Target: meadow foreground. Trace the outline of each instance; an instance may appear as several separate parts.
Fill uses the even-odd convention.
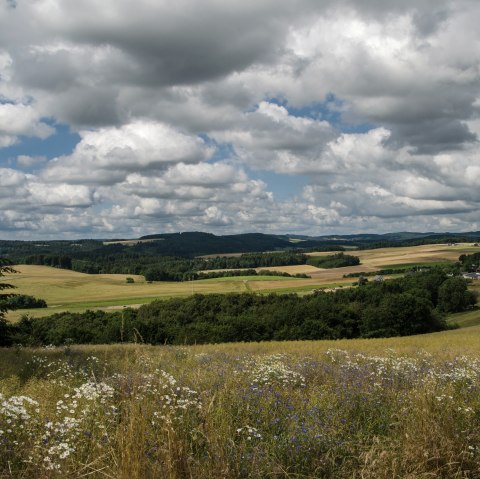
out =
[[[0,350],[2,368],[0,379],[0,477],[33,478],[67,477],[164,478],[428,478],[480,478],[480,327],[429,335],[375,340],[258,343],[183,347],[127,345]]]

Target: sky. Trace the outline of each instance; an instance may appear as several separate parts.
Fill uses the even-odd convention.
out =
[[[406,231],[480,231],[480,1],[474,0],[155,0],[0,0],[0,239],[129,238],[152,233],[202,231],[223,234],[250,232],[317,235]]]

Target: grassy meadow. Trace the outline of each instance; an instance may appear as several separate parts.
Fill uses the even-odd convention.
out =
[[[208,345],[186,347],[126,345],[0,350],[0,478],[167,478],[171,479],[286,478],[384,479],[397,478],[480,478],[480,326],[428,335],[386,339]]]
[[[21,310],[9,312],[7,317],[11,321],[17,321],[24,313],[34,317],[43,316],[64,311],[81,312],[87,309],[118,309],[124,306],[136,306],[150,302],[155,299],[189,295],[196,293],[256,292],[261,293],[277,292],[307,294],[318,288],[330,288],[350,286],[354,280],[342,277],[348,273],[376,271],[383,268],[414,265],[443,264],[456,261],[461,254],[480,251],[480,247],[473,247],[470,243],[455,246],[439,245],[428,245],[355,251],[355,255],[359,256],[362,264],[358,266],[330,269],[322,269],[309,265],[274,267],[268,269],[294,274],[305,273],[312,277],[307,279],[267,276],[236,277],[211,279],[188,282],[146,282],[142,276],[128,275],[92,275],[43,266],[29,265],[18,265],[14,267],[20,273],[6,276],[4,280],[16,286],[15,293],[31,295],[45,300],[50,307],[43,309]],[[134,278],[134,283],[128,284],[125,279],[129,276]],[[328,255],[329,253],[310,253],[310,255]]]

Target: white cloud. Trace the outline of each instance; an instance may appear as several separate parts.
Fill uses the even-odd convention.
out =
[[[1,185],[3,190],[3,188],[12,187],[16,187],[24,184],[26,178],[24,174],[13,169],[7,168],[0,168],[0,187]]]
[[[181,162],[199,162],[207,159],[213,151],[199,138],[186,135],[165,124],[148,121],[136,121],[118,128],[114,127],[104,128],[94,131],[80,131],[81,140],[71,155],[57,158],[49,162],[42,174],[42,178],[50,182],[63,181],[71,183],[102,184],[114,184],[123,181],[129,172],[166,169],[169,165]]]
[[[195,165],[180,163],[166,171],[164,178],[167,183],[173,185],[200,186],[210,186],[225,187],[237,182],[246,182],[248,179],[245,173],[236,169],[231,165],[220,163],[210,164],[212,163],[201,163]]]
[[[57,206],[69,208],[72,207],[87,207],[93,205],[93,192],[89,187],[82,185],[78,185],[58,184],[53,186],[46,187],[46,185],[38,182],[32,182],[29,186],[30,200],[34,205],[41,206]]]
[[[29,105],[5,103],[0,103],[0,148],[10,146],[16,143],[20,135],[35,137],[44,139],[53,134],[56,130],[42,121],[39,114],[33,107]]]
[[[285,107],[264,101],[258,105],[255,111],[245,113],[237,123],[235,129],[213,132],[212,136],[218,141],[231,142],[238,157],[243,161],[258,169],[272,170],[284,173],[299,173],[304,169],[308,169],[308,164],[317,160],[328,141],[338,134],[326,121],[317,120],[289,115]]]

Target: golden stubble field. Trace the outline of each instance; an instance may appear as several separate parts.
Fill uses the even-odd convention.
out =
[[[305,273],[312,277],[308,279],[269,277],[223,278],[180,283],[176,282],[161,282],[147,283],[142,276],[117,274],[107,275],[92,275],[43,266],[29,265],[16,265],[17,274],[7,275],[2,279],[16,287],[15,293],[30,295],[47,300],[49,309],[25,310],[8,313],[8,320],[15,321],[25,313],[35,316],[40,316],[68,310],[73,311],[83,311],[87,309],[116,309],[125,306],[135,306],[147,303],[157,298],[168,298],[178,296],[187,296],[195,293],[262,292],[295,292],[307,294],[318,288],[345,286],[351,285],[354,279],[342,277],[347,273],[375,271],[389,265],[394,265],[436,262],[456,261],[461,254],[480,251],[480,247],[473,247],[470,243],[455,246],[441,245],[427,245],[412,247],[388,248],[351,252],[360,257],[362,264],[358,266],[333,269],[321,269],[308,265],[273,267],[268,269],[294,274]],[[135,282],[131,285],[126,282],[126,277],[133,277]],[[311,253],[311,255],[327,255],[333,253]]]
[[[451,246],[445,244],[435,245],[423,245],[411,247],[403,247],[385,248],[347,252],[360,258],[362,265],[373,267],[381,267],[389,265],[429,262],[457,261],[460,254],[470,254],[480,251],[480,247],[475,247],[470,243]],[[324,256],[332,253],[307,253],[311,256]]]

